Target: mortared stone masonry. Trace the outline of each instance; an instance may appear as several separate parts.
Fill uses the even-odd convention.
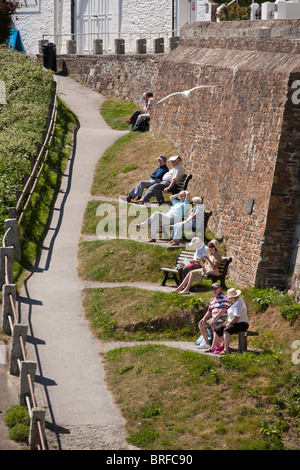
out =
[[[107,96],[129,97],[136,102],[146,89],[153,89],[156,101],[172,93],[187,90],[199,85],[214,85],[214,88],[195,89],[187,98],[181,95],[175,95],[156,105],[151,122],[151,130],[167,135],[176,146],[183,159],[186,172],[194,174],[190,186],[193,195],[203,196],[205,209],[214,211],[208,225],[219,237],[223,236],[226,242],[227,254],[234,259],[230,267],[230,277],[240,285],[278,286],[284,288],[291,284],[298,290],[298,270],[300,274],[300,255],[298,249],[300,230],[299,204],[300,152],[300,20],[290,20],[228,22],[216,23],[204,22],[188,24],[182,28],[178,47],[169,53],[149,56],[145,54],[98,56],[59,56],[58,62],[66,67],[73,76]]]

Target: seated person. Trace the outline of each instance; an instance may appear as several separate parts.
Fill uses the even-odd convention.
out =
[[[209,255],[203,255],[205,262],[198,260],[202,266],[201,268],[189,272],[182,282],[177,288],[174,292],[184,294],[188,294],[192,283],[196,281],[202,284],[202,278],[203,274],[211,274],[217,276],[219,275],[219,266],[222,260],[221,254],[217,251],[218,245],[217,240],[212,240],[207,245],[210,251]]]
[[[229,347],[231,340],[231,336],[241,331],[246,331],[249,327],[249,322],[247,312],[247,308],[243,299],[240,297],[241,291],[232,288],[227,291],[227,296],[230,301],[232,301],[232,305],[230,307],[227,312],[228,316],[227,322],[225,322],[215,328],[213,338],[212,346],[205,351],[208,352],[213,352],[216,347],[220,344],[222,337],[224,338],[224,350],[219,353],[221,355],[228,354],[230,351]]]
[[[149,187],[144,197],[136,201],[138,203],[145,203],[149,201],[154,195],[157,201],[160,205],[164,203],[164,199],[162,191],[169,191],[176,186],[175,185],[179,183],[184,173],[180,166],[181,158],[180,156],[171,156],[168,161],[171,162],[172,167],[163,177],[161,182],[153,185]]]
[[[132,124],[133,128],[136,124],[137,121],[140,116],[145,115],[149,116],[149,120],[151,111],[154,101],[152,92],[147,92],[143,94],[142,99],[143,100],[145,101],[145,105],[144,105],[142,110],[139,110],[135,111],[127,122],[127,124]]]
[[[192,260],[189,260],[188,264],[183,267],[182,270],[182,278],[183,280],[188,273],[188,272],[193,270],[195,269],[199,269],[203,266],[201,266],[201,260],[205,262],[205,256],[209,254],[209,249],[203,242],[199,237],[194,237],[189,244],[189,246],[193,247],[197,250],[195,252]]]
[[[169,226],[183,217],[188,210],[189,206],[190,193],[187,191],[182,191],[178,194],[170,196],[170,199],[173,205],[166,214],[158,211],[154,212],[150,217],[140,224],[136,224],[136,228],[142,228],[149,224],[150,226],[150,237],[149,242],[156,242],[156,235],[159,228],[166,225]]]
[[[208,329],[212,329],[213,333],[218,324],[221,324],[225,322],[227,316],[227,312],[231,304],[228,298],[222,291],[221,286],[217,283],[212,284],[213,297],[210,302],[207,311],[203,317],[199,322],[198,325],[201,331],[204,340],[205,341],[198,346],[199,349],[209,349],[210,347],[208,337]]]
[[[172,245],[179,245],[182,237],[182,230],[190,230],[194,228],[199,232],[203,233],[204,229],[204,212],[203,208],[202,199],[198,197],[193,197],[192,202],[193,206],[188,213],[186,219],[175,224],[173,230],[172,234],[173,240],[169,242]]]
[[[169,170],[166,164],[167,159],[168,158],[162,155],[158,157],[158,165],[159,165],[156,169],[151,175],[150,180],[146,181],[140,181],[135,187],[129,194],[127,197],[127,202],[131,202],[132,200],[139,199],[142,197],[144,189],[149,187],[156,183],[162,182],[161,181],[165,173],[167,173]]]

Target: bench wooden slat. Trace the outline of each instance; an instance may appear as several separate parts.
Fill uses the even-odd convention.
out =
[[[178,254],[174,266],[171,268],[159,267],[160,270],[164,272],[164,276],[161,285],[164,286],[166,285],[166,281],[171,279],[175,280],[176,284],[179,285],[182,281],[180,274],[180,268],[185,265],[184,260],[186,259],[190,260],[193,259],[194,253],[193,251],[187,251],[181,250]],[[219,267],[220,274],[219,276],[209,275],[204,275],[202,276],[208,279],[212,279],[212,282],[216,282],[220,279],[221,286],[226,288],[225,280],[229,265],[232,260],[231,256],[230,258],[225,257],[220,264],[220,269]]]
[[[192,175],[190,173],[189,175],[185,174],[184,174],[181,179],[179,183],[174,186],[170,191],[172,194],[176,194],[178,192],[182,190],[187,190],[188,185],[190,180],[192,179]]]

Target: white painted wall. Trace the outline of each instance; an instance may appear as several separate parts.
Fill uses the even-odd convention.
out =
[[[64,51],[65,38],[59,40],[55,35],[69,33],[71,32],[71,0],[40,0],[38,3],[38,7],[35,12],[28,9],[27,10],[25,4],[15,15],[13,28],[20,31],[22,40],[25,50],[29,54],[38,54],[38,42],[42,39],[43,35],[48,35],[47,38],[50,42],[54,42],[57,46],[57,52]]]
[[[105,10],[107,18],[105,29],[109,33],[109,41],[103,41],[108,52],[114,52],[114,39],[119,37],[125,40],[125,52],[132,53],[136,52],[136,40],[140,38],[147,38],[147,52],[153,52],[153,40],[158,37],[165,37],[165,51],[168,51],[168,42],[172,34],[172,0],[75,0],[75,33],[82,34],[76,38],[78,43],[78,52],[92,52],[92,39],[83,41],[82,33],[100,31],[99,27]],[[66,53],[66,40],[71,39],[71,0],[32,0],[31,4],[36,4],[33,9],[27,8],[25,1],[17,14],[14,27],[20,31],[26,53],[38,54],[38,43],[45,35],[48,40],[55,43],[57,48],[57,53]],[[179,35],[179,29],[186,23],[192,21],[210,21],[211,5],[208,0],[174,0],[175,35]],[[207,12],[207,3],[209,7]]]

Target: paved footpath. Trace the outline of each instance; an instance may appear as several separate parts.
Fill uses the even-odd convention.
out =
[[[32,272],[27,279],[21,295],[21,309],[23,322],[29,325],[28,338],[29,358],[36,361],[38,365],[37,376],[37,400],[39,407],[43,404],[48,407],[46,418],[47,424],[50,429],[47,433],[47,439],[50,449],[72,450],[129,449],[125,439],[124,421],[113,401],[113,397],[105,386],[104,373],[99,342],[92,336],[82,310],[82,294],[83,284],[77,276],[77,255],[82,219],[86,206],[90,198],[90,189],[96,164],[107,148],[125,133],[111,130],[102,119],[98,109],[103,98],[99,94],[67,77],[57,76],[59,96],[79,118],[80,126],[75,136],[73,156],[63,178],[61,190],[55,205],[49,230],[43,245],[41,256]]]
[[[46,437],[48,450],[126,450],[134,448],[127,444],[125,437],[125,423],[113,399],[112,395],[105,385],[104,369],[101,354],[114,347],[129,345],[128,343],[102,343],[95,339],[90,331],[82,309],[82,293],[84,288],[102,286],[113,287],[106,283],[90,283],[81,281],[77,275],[77,256],[82,220],[87,202],[91,200],[90,189],[96,164],[107,148],[125,133],[111,130],[105,123],[99,112],[99,106],[103,98],[99,94],[67,77],[57,76],[59,96],[79,118],[80,126],[75,135],[73,155],[63,178],[61,189],[55,205],[49,230],[43,244],[42,253],[34,268],[26,280],[20,295],[20,309],[22,322],[29,325],[26,347],[29,360],[37,362],[36,382],[35,391],[38,407],[47,407],[46,420],[47,426]],[[0,403],[4,411],[17,402],[15,378],[7,376],[5,364],[0,365]],[[18,445],[6,439],[6,430],[2,419],[0,419],[0,449],[20,448]],[[151,284],[137,283],[135,287],[170,292],[170,288]],[[195,350],[195,346],[191,343],[170,342],[165,344],[176,347]],[[1,400],[1,396],[12,397],[11,403]],[[0,353],[4,351],[3,344]]]

